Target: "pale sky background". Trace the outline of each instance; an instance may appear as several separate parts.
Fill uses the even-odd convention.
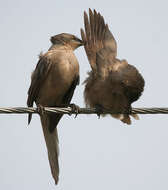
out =
[[[38,114],[34,115],[31,125],[27,128],[27,115],[9,115],[0,115],[0,189],[5,190],[31,190],[29,189],[51,190],[55,189],[62,190],[106,190],[168,190],[168,115],[140,115],[140,121],[133,121],[132,125],[128,127],[119,121],[109,117],[99,119],[95,116],[79,115],[76,120],[71,116],[64,116],[58,126],[60,146],[60,180],[58,186],[54,186],[54,181],[51,175],[47,155],[45,144]],[[141,107],[168,106],[168,91],[167,87],[168,73],[168,4],[166,0],[119,0],[115,1],[109,0],[86,0],[82,1],[76,0],[66,1],[46,0],[48,1],[32,0],[27,1],[23,0],[1,0],[0,3],[0,69],[0,107],[19,106],[26,106],[27,93],[30,83],[30,76],[37,62],[40,51],[46,51],[50,46],[49,38],[53,35],[64,32],[72,33],[80,37],[80,29],[83,25],[83,11],[93,7],[103,15],[118,43],[118,57],[127,59],[129,63],[135,65],[143,75],[146,81],[145,90],[141,99],[132,105],[135,107]],[[81,83],[85,79],[87,73],[90,69],[83,47],[82,47],[75,52],[80,64]],[[84,108],[83,93],[84,86],[81,84],[77,87],[72,101]]]

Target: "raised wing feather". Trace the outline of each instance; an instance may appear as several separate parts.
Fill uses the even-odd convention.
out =
[[[112,34],[109,29],[107,24],[105,24],[103,16],[102,17],[100,13],[97,13],[94,9],[94,12],[91,11],[91,9],[89,9],[89,18],[86,12],[84,12],[84,18],[85,32],[82,28],[81,31],[81,35],[83,42],[84,40],[85,45],[84,45],[87,56],[90,64],[93,71],[97,72],[97,68],[98,66],[96,60],[98,59],[97,56],[97,55],[101,50],[106,51],[107,56],[109,56],[113,59],[116,57],[117,53],[117,45],[115,40]]]

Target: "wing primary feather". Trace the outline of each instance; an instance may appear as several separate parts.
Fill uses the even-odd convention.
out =
[[[90,41],[90,26],[87,13],[85,11],[84,13],[84,19],[85,29],[87,41]]]
[[[85,45],[84,44],[85,51],[88,53],[86,53],[88,57],[88,59],[90,59],[88,54],[89,48],[89,42],[86,38],[86,36],[84,31],[81,27],[81,37]],[[92,67],[92,66],[91,65],[91,67]]]
[[[97,35],[97,39],[100,40],[100,36],[101,22],[101,16],[99,12],[98,15],[98,24]]]
[[[91,40],[93,44],[95,44],[95,40],[94,29],[94,16],[90,8],[89,10],[89,17],[90,21],[91,35]]]
[[[87,43],[87,42],[84,30],[81,28],[81,34],[82,40],[85,42],[83,43]]]
[[[102,42],[104,40],[105,26],[105,24],[103,16],[101,16],[101,36]]]
[[[89,7],[89,11],[88,15],[84,10],[84,26],[85,30],[81,29],[81,36],[83,40],[85,43],[84,47],[90,64],[93,71],[94,70],[95,72],[99,71],[97,70],[96,57],[98,52],[102,50],[106,56],[107,60],[110,56],[110,60],[112,58],[113,60],[116,56],[117,52],[117,45],[115,40],[112,34],[109,29],[107,24],[105,24],[105,21],[103,16],[98,12],[94,9],[93,12]]]
[[[98,27],[97,22],[98,24],[97,20],[98,22],[98,16],[96,10],[94,10],[94,34],[95,44],[97,41],[97,31]]]

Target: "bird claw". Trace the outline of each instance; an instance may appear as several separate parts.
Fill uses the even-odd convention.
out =
[[[38,106],[37,104],[37,111],[39,115],[44,115],[45,110],[43,106],[39,104]]]
[[[95,106],[98,118],[99,120],[100,118],[100,117],[104,109],[103,108],[101,105],[96,105],[96,108]]]
[[[132,113],[132,107],[130,105],[129,107],[125,107],[124,115],[125,114],[131,115]]]
[[[68,114],[71,115],[73,113],[75,113],[75,117],[73,118],[76,118],[79,113],[80,107],[75,104],[71,103],[73,104],[71,104],[68,106],[72,108],[71,109],[72,113]]]
[[[98,119],[100,119],[100,115],[101,114],[97,113]]]
[[[132,107],[130,107],[129,110],[129,114],[132,114]]]

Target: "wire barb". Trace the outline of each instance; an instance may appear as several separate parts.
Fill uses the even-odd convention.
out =
[[[15,114],[36,113],[37,115],[38,111],[37,108],[33,107],[9,107],[7,108],[0,108],[0,114]],[[158,108],[154,107],[152,108],[132,108],[132,110],[131,114],[168,114],[168,108]],[[76,112],[70,107],[44,107],[44,111],[47,113],[48,112],[53,113],[70,114],[76,114]],[[78,114],[97,114],[97,110],[93,108],[94,109],[88,108],[80,108],[79,106]],[[100,114],[122,114],[120,113],[115,113],[109,110],[105,110]],[[128,114],[130,114],[129,112]]]

